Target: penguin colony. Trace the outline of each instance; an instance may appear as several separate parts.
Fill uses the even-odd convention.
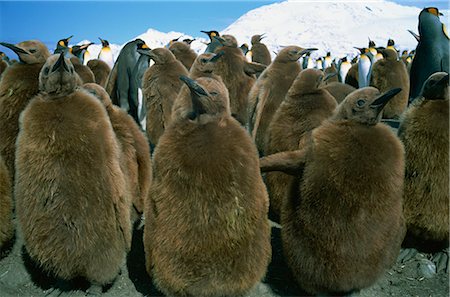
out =
[[[311,53],[317,49],[290,45],[281,49],[273,61],[262,41],[266,34],[253,35],[250,47],[216,31],[203,31],[210,39],[205,53],[195,53],[189,46],[196,40],[176,38],[165,47],[151,49],[139,38],[126,44],[115,61],[108,41],[101,38],[102,50],[97,59],[91,59],[87,44],[69,47],[71,36],[58,41],[53,56],[42,42],[32,40],[13,44],[0,42],[17,54],[19,62],[13,63],[0,52],[0,250],[3,256],[17,229],[24,240],[24,249],[43,271],[65,281],[81,277],[87,279],[95,290],[113,282],[120,271],[131,244],[132,225],[137,220],[144,224],[145,269],[158,289],[171,296],[242,296],[251,291],[264,277],[271,257],[269,207],[279,219],[286,267],[303,290],[311,294],[347,294],[372,285],[395,261],[402,246],[436,253],[435,262],[448,271],[449,198],[448,139],[449,108],[448,39],[436,8],[428,7],[420,12],[418,43],[416,50],[399,54],[391,38],[384,48],[369,40],[367,47],[356,48],[360,55],[354,58],[325,56],[318,58],[315,67]],[[383,122],[400,124],[397,134]]]

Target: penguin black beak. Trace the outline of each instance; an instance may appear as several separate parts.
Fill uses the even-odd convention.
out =
[[[304,49],[299,52],[300,57],[308,53],[312,53],[310,52],[318,50],[317,48],[306,48],[308,49]]]
[[[400,88],[395,88],[393,89],[392,89],[379,96],[370,106],[372,108],[376,109],[378,113],[382,111],[384,107],[389,101],[391,99],[400,92],[403,90]]]
[[[206,113],[206,112],[203,105],[200,100],[200,97],[205,96],[209,96],[209,94],[194,80],[186,76],[183,75],[179,77],[188,87],[190,89],[192,102],[193,106],[193,116],[190,116],[190,119],[195,119],[198,115]]]
[[[0,41],[0,45],[2,45],[10,49],[16,53],[17,55],[24,54],[29,54],[28,52],[21,48],[9,43],[1,42]]]
[[[87,49],[90,45],[94,44],[92,41],[91,43],[82,45],[80,46],[80,50]]]
[[[420,42],[420,35],[417,34],[410,30],[406,30],[412,35],[413,35],[414,39],[415,38],[417,42]]]
[[[265,34],[267,33],[264,33],[260,35],[259,40],[260,41],[265,38],[266,38]]]
[[[64,53],[61,53],[57,61],[52,68],[52,70],[50,71],[54,72],[58,70],[58,68],[61,72],[65,70],[65,71],[69,72],[69,69],[66,63],[65,64]]]
[[[225,53],[224,51],[220,51],[220,52],[216,54],[212,57],[211,57],[209,61],[214,63],[218,61],[218,59],[224,55]]]

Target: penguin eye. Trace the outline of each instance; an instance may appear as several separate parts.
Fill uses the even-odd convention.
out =
[[[359,99],[356,104],[357,104],[358,107],[360,107],[364,106],[366,102],[364,101],[366,100]]]
[[[209,93],[214,96],[218,95],[218,92],[213,91],[211,92]]]
[[[202,63],[207,63],[208,60],[203,58],[201,60]]]
[[[45,67],[44,70],[44,75],[48,75],[50,69],[48,68],[50,67]]]
[[[38,50],[34,49],[30,49],[29,51],[30,53],[34,53]]]

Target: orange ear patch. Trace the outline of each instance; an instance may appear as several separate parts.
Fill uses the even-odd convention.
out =
[[[432,14],[436,16],[439,16],[439,12],[437,8],[431,7],[426,9],[428,10],[427,11]]]

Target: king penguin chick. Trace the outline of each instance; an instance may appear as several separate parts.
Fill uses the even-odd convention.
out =
[[[94,75],[95,79],[95,83],[105,88],[107,83],[108,78],[110,74],[111,70],[107,63],[99,59],[92,59],[87,62],[87,65],[91,70]]]
[[[125,181],[119,163],[119,147],[106,111],[100,102],[87,92],[79,88],[81,82],[70,61],[62,54],[50,56],[40,72],[39,81],[40,93],[34,97],[21,115],[20,130],[17,140],[15,193],[17,216],[24,239],[24,246],[30,257],[45,271],[63,280],[70,280],[77,277],[83,277],[97,288],[113,281],[119,272],[131,243],[130,202],[125,189]]]
[[[95,78],[94,74],[89,67],[82,64],[80,60],[76,57],[70,57],[71,62],[74,67],[75,70],[81,79],[83,84],[84,83],[93,83],[95,82]]]
[[[251,50],[252,54],[252,62],[254,62],[262,64],[268,66],[271,62],[271,56],[269,51],[267,47],[264,43],[261,43],[261,39],[265,38],[264,34],[260,35],[256,35],[252,36],[251,41],[252,46]]]
[[[138,50],[150,50],[143,40],[138,38],[127,43],[121,50],[108,79],[106,90],[110,96],[113,103],[114,104],[119,106],[130,114],[135,119],[136,123],[140,124],[139,115],[139,98],[135,96],[130,96],[130,94],[138,94],[134,91],[132,92],[130,88],[132,78],[132,71],[140,56]]]
[[[108,41],[103,39],[99,37],[99,41],[100,40],[102,44],[102,48],[99,53],[97,58],[103,61],[108,64],[108,66],[112,69],[114,66],[114,59],[113,54],[111,50],[110,45]]]
[[[184,42],[180,42],[176,41],[177,42],[173,42],[170,46],[169,49],[175,56],[186,68],[189,71],[197,56],[197,54],[190,48],[189,44],[188,44]]]
[[[410,81],[409,80],[409,76],[405,65],[402,61],[398,59],[398,55],[396,51],[391,49],[385,49],[381,51],[384,58],[374,63],[372,67],[372,71],[370,85],[376,88],[382,92],[384,92],[393,88],[401,88],[403,91],[398,94],[388,102],[383,111],[383,118],[394,119],[399,119],[400,116],[406,108],[408,103],[408,94]]]
[[[0,153],[8,169],[11,180],[13,180],[15,175],[14,165],[15,161],[15,147],[17,135],[19,131],[19,115],[25,109],[31,98],[39,92],[39,73],[43,65],[50,54],[47,48],[42,42],[35,40],[21,42],[16,45],[1,42],[0,44],[9,48],[18,55],[20,62],[9,66],[3,75],[0,84]]]
[[[405,180],[404,211],[408,229],[408,233],[404,246],[413,247],[425,252],[440,252],[443,248],[447,248],[449,243],[449,170],[448,166],[449,158],[448,154],[449,138],[449,75],[444,72],[437,72],[429,77],[423,87],[421,98],[415,101],[405,112],[399,129],[399,137],[403,141],[405,148],[406,165]],[[441,267],[437,265],[439,271]]]
[[[182,85],[182,83],[179,78],[182,75],[188,76],[188,72],[181,62],[176,59],[173,53],[166,48],[157,48],[142,54],[149,55],[151,59],[155,62],[144,74],[142,85],[145,105],[147,112],[146,131],[149,143],[152,151],[157,144],[160,137],[163,133],[165,129],[170,123],[173,103]]]
[[[359,88],[358,77],[359,77],[359,73],[358,69],[359,67],[358,62],[352,63],[353,63],[350,68],[345,78],[345,83],[357,89]]]
[[[189,74],[189,78],[196,79],[200,77],[210,77],[215,79],[219,81],[222,81],[221,77],[214,73],[216,62],[225,54],[223,51],[216,54],[212,53],[206,53],[199,55],[193,64],[191,68]]]
[[[58,42],[55,51],[54,49],[54,54],[64,53],[67,54],[69,53],[69,49],[68,45],[71,38],[73,38],[73,35],[72,35],[68,37],[60,40]]]
[[[180,77],[189,87],[182,89],[180,96],[185,97],[186,104],[175,111],[173,121],[161,138],[154,155],[154,182],[146,206],[146,223],[144,231],[144,241],[147,271],[153,278],[156,285],[168,296],[242,296],[249,292],[264,276],[271,256],[269,223],[267,219],[268,205],[268,198],[258,167],[258,157],[256,149],[246,130],[231,116],[228,93],[224,84],[211,78],[200,78],[196,81],[186,77]]]
[[[13,212],[12,190],[11,179],[9,175],[9,172],[4,162],[2,157],[0,155],[0,222],[0,259],[4,257],[12,245],[14,235]]]
[[[291,85],[301,69],[300,65],[298,61],[303,55],[317,49],[306,49],[296,46],[289,46],[282,49],[273,61],[261,75],[251,90],[248,97],[249,105],[249,130],[255,142],[260,153],[263,153],[265,146],[266,131],[275,112],[283,100]]]
[[[342,102],[346,97],[348,95],[351,93],[356,89],[350,85],[346,84],[347,83],[335,82],[331,82],[333,83],[329,83],[324,86],[322,86],[322,88],[328,91],[336,100],[338,104]]]
[[[248,121],[248,115],[247,111],[248,107],[248,95],[256,80],[255,74],[263,72],[266,66],[261,64],[247,61],[241,50],[237,46],[237,42],[234,36],[229,35],[225,35],[221,37],[213,37],[221,41],[222,46],[217,48],[215,53],[224,52],[223,57],[216,62],[214,73],[220,76],[222,79],[229,92],[230,104],[232,116],[233,116],[244,126],[246,126]]]
[[[138,126],[132,117],[128,115],[125,111],[114,105],[113,105],[107,92],[100,86],[94,83],[83,84],[83,88],[100,100],[105,107],[121,149],[121,155],[120,159],[122,168],[135,211],[132,211],[132,223],[143,213],[144,202],[148,194],[151,183],[151,165],[149,145],[144,133],[140,131]]]
[[[351,93],[338,107],[334,115],[312,131],[312,135],[303,150],[296,151],[296,178],[283,202],[281,217],[283,250],[288,264],[296,280],[303,289],[312,294],[324,294],[335,295],[346,294],[370,286],[375,283],[396,260],[405,231],[405,225],[402,212],[402,201],[404,174],[404,153],[402,144],[388,126],[379,123],[383,106],[401,89],[394,89],[381,95],[378,90],[372,87],[366,87]],[[282,152],[262,159],[260,163],[263,168],[267,168],[271,159],[273,164],[284,160],[280,157],[294,152]],[[285,170],[286,166],[277,169]]]
[[[431,7],[423,9],[419,15],[419,22],[418,27],[420,38],[416,50],[415,56],[412,62],[410,75],[411,79],[410,84],[410,101],[418,97],[422,88],[424,83],[431,74],[441,71],[449,73],[450,72],[449,61],[449,46],[450,40],[445,28],[444,24],[440,22],[439,15],[441,15],[437,8]]]
[[[265,151],[266,154],[273,154],[278,152],[295,150],[299,148],[299,144],[307,135],[312,130],[321,124],[321,122],[331,116],[337,105],[335,98],[328,93],[325,89],[319,87],[324,79],[322,71],[315,69],[307,69],[300,72],[290,88],[284,100],[275,113],[267,131],[267,141]],[[266,184],[268,189],[270,201],[270,208],[276,216],[279,216],[283,199],[286,195],[287,185],[291,183],[292,177],[284,173],[274,172],[269,172],[266,176]]]

